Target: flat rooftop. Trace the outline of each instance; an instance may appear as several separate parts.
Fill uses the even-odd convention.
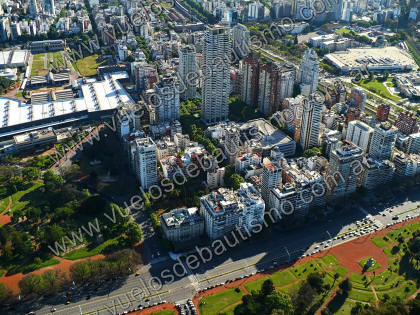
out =
[[[116,73],[106,74],[103,81],[92,83],[82,85],[82,97],[71,100],[63,100],[32,104],[27,104],[15,99],[0,97],[0,137],[6,135],[2,129],[8,127],[8,134],[14,134],[22,132],[23,127],[19,125],[31,122],[39,122],[39,126],[45,126],[45,120],[69,114],[78,114],[83,111],[92,112],[105,111],[117,108],[120,104],[127,103],[134,103],[129,94],[118,81],[118,79],[128,78],[128,74],[124,72],[120,73]],[[10,132],[10,127],[15,127],[12,132]],[[69,116],[66,116],[66,120],[69,121]]]
[[[352,69],[359,68],[364,65],[373,66],[387,65],[388,66],[407,66],[414,67],[416,64],[410,53],[400,48],[389,46],[391,47],[377,48],[361,48],[349,49],[346,51],[330,53],[324,57],[329,60],[338,67]]]

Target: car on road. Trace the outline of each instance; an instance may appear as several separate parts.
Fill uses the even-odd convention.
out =
[[[56,311],[56,308],[52,307],[50,310],[51,314],[52,313]]]
[[[394,216],[393,218],[392,216],[392,220],[398,220],[400,218],[398,216]]]

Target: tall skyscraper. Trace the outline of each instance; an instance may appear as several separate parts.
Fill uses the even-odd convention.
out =
[[[232,30],[233,46],[233,50],[237,56],[239,58],[243,58],[249,54],[250,50],[250,33],[247,28],[247,27],[241,24],[237,24],[239,25],[234,26]]]
[[[261,61],[258,57],[254,56],[246,56],[242,62],[241,60],[242,70],[242,76],[241,95],[242,101],[248,105],[252,106],[257,107],[258,101],[258,94],[259,76]]]
[[[165,75],[160,81],[159,83],[155,84],[155,92],[157,96],[155,107],[156,117],[159,123],[165,122],[169,122],[180,118],[180,111],[179,88],[180,90],[178,79],[173,75]]]
[[[191,46],[185,46],[180,50],[179,57],[179,66],[178,71],[180,75],[182,82],[183,87],[181,87],[181,91],[184,90],[181,94],[181,98],[184,100],[192,99],[196,97],[196,94],[198,82],[198,72],[196,60],[196,54],[195,49]]]
[[[355,121],[351,121],[348,125],[346,136],[346,140],[348,140],[363,149],[364,153],[368,151],[370,146],[370,142],[374,131],[371,127],[364,123],[360,121],[354,120]]]
[[[230,60],[231,46],[228,29],[219,25],[205,32],[204,36],[202,61],[203,71],[202,97],[201,118],[206,124],[214,124],[228,119],[228,102],[230,90],[230,65],[226,63]]]
[[[157,175],[157,161],[156,146],[151,138],[142,138],[136,140],[135,166],[136,175],[143,189],[147,189],[158,182]]]
[[[379,160],[391,159],[390,158],[395,144],[397,129],[388,122],[383,122],[376,125],[374,131],[371,142],[369,153],[371,156]]]
[[[319,69],[319,65],[316,53],[314,49],[306,49],[305,53],[299,66],[299,69],[297,75],[297,82],[300,86],[301,93],[306,96],[307,96],[316,91],[318,85]]]
[[[310,99],[306,99],[303,106],[303,113],[300,137],[300,144],[303,150],[318,146],[318,140],[320,131],[321,117],[322,119],[323,102],[317,99],[312,95]]]

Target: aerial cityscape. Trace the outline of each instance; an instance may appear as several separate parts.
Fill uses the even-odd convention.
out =
[[[420,307],[420,0],[0,0],[0,314],[269,315],[374,315],[419,315]]]

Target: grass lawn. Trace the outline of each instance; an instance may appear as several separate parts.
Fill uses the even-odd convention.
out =
[[[19,91],[15,93],[15,97],[23,97],[23,92],[21,91]]]
[[[28,264],[26,264],[21,267],[17,268],[16,272],[28,273],[33,271],[39,269],[55,265],[60,263],[60,260],[59,260],[55,258],[51,258],[49,259],[44,261],[40,264],[36,264],[35,262]]]
[[[313,260],[314,261],[309,261],[303,264],[290,268],[296,278],[299,279],[306,277],[310,274],[315,272],[319,272],[322,270],[321,269],[317,263]]]
[[[73,250],[67,253],[63,256],[63,258],[71,260],[77,260],[83,258],[94,256],[109,251],[110,248],[115,248],[120,246],[119,243],[119,237],[115,237],[117,238],[110,239],[95,247],[91,246],[87,246]]]
[[[412,295],[417,289],[415,284],[411,281],[404,282],[402,281],[397,288],[387,291],[383,291],[377,292],[377,295],[379,299],[383,299],[385,295],[386,294],[390,296],[391,298],[396,297],[394,298],[399,297],[403,299],[404,299]]]
[[[394,101],[400,101],[402,98],[398,96],[391,94],[388,90],[384,84],[384,82],[381,82],[376,79],[371,80],[367,79],[360,81],[359,85],[374,93],[375,93],[383,97],[390,99]],[[389,78],[386,82],[391,82],[393,78]]]
[[[325,262],[328,267],[332,267],[335,266],[340,265],[340,263],[337,258],[333,255],[331,254],[329,254],[324,256],[320,259]]]
[[[237,306],[238,305],[234,305],[230,307],[223,312],[223,314],[230,315],[234,315],[234,311]]]
[[[383,285],[388,283],[394,280],[397,276],[397,274],[392,272],[388,270],[386,270],[381,273],[376,275],[372,280],[372,284],[376,286],[377,285]]]
[[[98,56],[99,55],[95,54],[81,59],[79,59],[75,62],[73,62],[73,67],[79,72],[81,76],[93,76],[97,74],[97,68],[102,64],[97,62]]]
[[[272,279],[272,280],[275,286],[278,287],[283,286],[296,280],[297,278],[291,273],[289,269],[287,269],[276,273],[269,277]]]
[[[412,236],[412,230],[406,227],[404,227],[394,230],[391,231],[386,234],[387,237],[393,241],[397,242],[400,235],[403,236],[404,239],[408,238]]]
[[[375,300],[375,296],[373,292],[369,289],[370,290],[359,290],[355,288],[353,288],[349,293],[348,297],[353,300],[359,301],[362,302],[374,302]]]
[[[328,305],[328,308],[334,313],[331,313],[335,315],[342,314],[351,314],[351,309],[356,306],[356,303],[348,300],[344,301],[346,302],[340,304],[336,304],[330,303],[332,305]]]
[[[244,294],[241,289],[238,293],[233,288],[202,298],[199,302],[199,310],[202,315],[215,315],[219,312],[226,307],[235,303],[239,302]]]
[[[410,224],[404,227],[406,228],[412,232],[413,232],[420,229],[420,222],[415,222],[411,224]]]
[[[296,292],[297,292],[301,285],[301,281],[296,283],[295,283],[284,287],[279,290],[280,291],[287,294],[291,295]]]
[[[160,311],[152,313],[152,315],[176,315],[176,313],[171,310],[163,310],[161,311]]]
[[[41,70],[45,70],[44,69],[45,62],[44,64],[46,54],[44,53],[40,53],[42,54],[37,54],[33,56],[33,59],[31,71],[31,76],[34,76],[39,75],[39,71]]]
[[[12,200],[11,213],[12,213],[17,210],[23,209],[29,202],[30,201],[22,200],[22,199],[26,194],[34,190],[43,185],[42,183],[37,182],[33,182],[31,186],[25,190],[16,192],[12,196],[11,194]],[[0,201],[0,213],[1,213],[6,210],[7,207],[9,203],[9,196],[1,200]]]
[[[337,30],[335,30],[335,32],[341,35],[346,33],[350,33],[352,31],[344,27],[343,27]],[[355,31],[354,31],[357,35],[359,33]]]
[[[61,52],[57,52],[53,53],[53,66],[56,68],[65,66],[65,63],[63,58]]]
[[[395,278],[391,281],[389,281],[383,285],[379,285],[375,286],[375,291],[386,291],[391,290],[397,287],[406,281],[404,279],[403,277],[398,277],[396,278]]]
[[[245,284],[244,286],[248,292],[249,293],[251,293],[251,291],[257,291],[261,289],[263,282],[269,278],[270,277],[265,277]]]
[[[346,268],[343,266],[339,266],[333,269],[334,273],[338,273],[340,277],[342,277],[346,276],[348,272],[347,268]]]
[[[391,257],[403,256],[404,254],[404,253],[403,249],[402,249],[395,245],[395,246],[385,248],[383,251],[386,256]]]
[[[363,271],[367,272],[372,271],[379,268],[380,266],[380,265],[376,260],[372,258],[373,263],[370,267]],[[359,265],[364,269],[367,262],[370,258],[371,257],[366,257],[358,262]]]
[[[370,239],[377,247],[382,248],[388,245],[388,241],[384,240],[384,238],[379,236],[378,237],[374,237]]]

